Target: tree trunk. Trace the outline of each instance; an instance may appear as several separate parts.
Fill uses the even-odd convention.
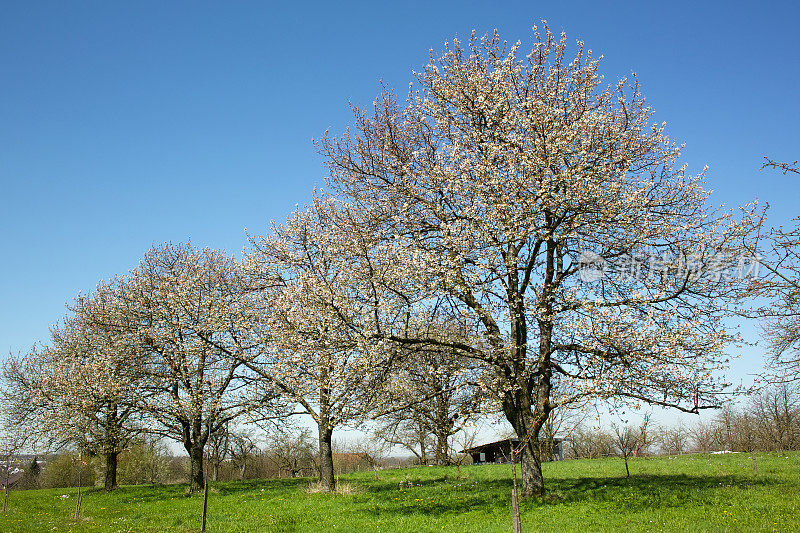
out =
[[[544,483],[541,466],[541,455],[539,443],[539,433],[543,424],[542,415],[535,416],[526,400],[525,391],[517,391],[508,395],[504,401],[504,411],[520,442],[517,446],[521,446],[520,465],[522,486],[521,497],[541,496],[544,494]]]
[[[538,431],[531,438],[525,437],[527,440],[522,449],[521,463],[522,489],[521,493],[523,497],[540,496],[544,495],[544,482],[542,472],[538,438]]]
[[[320,481],[324,488],[330,492],[335,491],[335,480],[332,453],[332,429],[320,424],[319,429],[319,451],[320,473]]]
[[[111,491],[117,488],[117,475],[118,455],[118,451],[110,451],[105,453],[105,474],[104,489],[107,491]]]
[[[189,420],[185,419],[181,420],[183,435],[183,445],[189,456],[190,460],[190,470],[189,489],[190,493],[195,493],[203,490],[205,477],[204,466],[205,462],[204,453],[205,447],[211,434],[211,420],[209,419],[204,424],[200,416]]]
[[[436,434],[436,465],[446,465],[450,464],[450,458],[448,438],[450,434],[449,429],[439,428]]]
[[[204,458],[203,447],[197,444],[193,444],[188,451],[190,458],[190,492],[193,493],[200,491],[204,488],[204,477],[203,464]]]
[[[519,272],[515,267],[509,270],[508,288],[512,288],[509,293],[510,345],[503,346],[497,337],[495,348],[499,351],[510,350],[503,355],[507,360],[506,366],[499,368],[500,378],[506,380],[510,377],[510,390],[504,394],[502,405],[505,414],[520,441],[521,451],[520,461],[522,484],[521,497],[540,496],[544,495],[544,482],[541,468],[540,431],[547,420],[551,409],[550,398],[552,386],[551,354],[553,325],[549,319],[553,314],[554,279],[559,265],[557,244],[551,237],[547,242],[546,272],[537,311],[538,318],[539,340],[538,352],[534,361],[530,361],[528,355],[528,327],[524,295],[516,289],[520,286]],[[505,257],[509,264],[516,263],[516,256]],[[532,364],[531,368],[526,369],[526,364]],[[545,218],[550,223],[549,213]],[[499,336],[499,329],[494,333]]]
[[[336,485],[333,463],[332,450],[332,440],[333,426],[331,418],[331,391],[328,380],[330,373],[330,368],[322,368],[321,381],[323,385],[320,388],[319,416],[318,421],[319,447],[319,463],[320,481],[325,490],[329,492],[335,491]]]
[[[446,465],[450,464],[450,454],[448,438],[452,433],[454,423],[448,411],[449,403],[449,395],[446,397],[441,395],[445,394],[441,387],[437,387],[436,390],[439,395],[435,399],[435,406],[436,412],[434,425],[436,444],[435,457],[437,465]]]

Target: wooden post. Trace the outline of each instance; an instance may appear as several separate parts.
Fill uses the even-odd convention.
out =
[[[7,511],[8,497],[8,475],[6,478],[6,483],[4,486],[3,511],[4,513]]]
[[[9,451],[6,463],[6,477],[4,487],[3,510],[4,514],[7,510],[8,496],[8,487],[10,480],[10,460],[11,456]]]
[[[201,532],[206,532],[207,512],[208,497],[209,487],[208,480],[206,475],[204,482],[203,510],[202,511],[202,521]]]
[[[80,514],[82,499],[81,484],[82,486],[82,477],[83,455],[83,448],[82,446],[79,457],[78,474],[78,489],[76,505],[74,516],[75,521],[79,518]]]
[[[203,501],[202,514],[201,533],[206,532],[207,517],[208,495],[209,491],[208,468],[208,460],[203,460],[204,476],[204,486]],[[211,423],[210,416],[207,423],[208,429],[208,435],[211,436]]]
[[[512,533],[521,533],[521,522],[519,505],[518,494],[516,468],[516,460],[517,452],[514,448],[513,442],[511,442],[512,475]]]

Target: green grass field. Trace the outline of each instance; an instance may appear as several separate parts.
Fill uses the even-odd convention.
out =
[[[631,460],[631,479],[625,479],[622,459],[580,460],[546,464],[544,472],[549,491],[547,497],[522,502],[523,531],[800,531],[800,453],[758,454],[758,474],[754,473],[751,457],[741,454],[646,458]],[[351,490],[349,494],[308,493],[309,479],[214,483],[209,500],[208,532],[315,532],[319,531],[472,532],[510,532],[510,466],[502,465],[462,467],[459,480],[454,467],[423,467],[379,472],[377,481],[372,472],[342,476],[338,482]],[[109,495],[98,489],[85,490],[81,519],[72,519],[77,489],[60,489],[11,492],[8,511],[0,517],[0,532],[96,531],[122,532],[199,531],[202,497],[186,495],[186,485],[165,486],[126,486]]]

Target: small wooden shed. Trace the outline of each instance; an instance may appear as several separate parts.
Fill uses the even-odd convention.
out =
[[[461,453],[469,454],[472,458],[474,464],[497,463],[509,463],[511,460],[511,453],[512,447],[518,447],[520,440],[517,438],[510,438],[465,449]],[[555,461],[564,459],[563,444],[566,439],[557,437],[552,439],[552,458],[549,459]]]

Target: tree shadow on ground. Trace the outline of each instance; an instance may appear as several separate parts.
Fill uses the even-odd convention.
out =
[[[368,493],[375,494],[379,494],[387,492],[396,492],[403,490],[425,487],[440,486],[444,484],[451,484],[460,483],[464,484],[473,482],[473,480],[464,480],[458,481],[451,477],[443,476],[435,478],[422,479],[412,477],[399,481],[395,480],[389,481],[384,480],[376,481],[371,480],[365,483],[365,489]]]
[[[779,481],[763,478],[754,478],[736,475],[703,475],[693,476],[684,474],[668,475],[640,475],[625,477],[592,477],[551,480],[548,494],[540,501],[545,504],[573,503],[583,501],[602,501],[614,504],[621,510],[632,512],[642,511],[656,507],[679,507],[690,501],[695,502],[714,499],[714,494],[723,488],[734,487],[747,488],[759,486],[774,485]]]
[[[264,489],[270,493],[276,492],[282,495],[288,491],[301,490],[308,486],[313,478],[272,478],[270,479],[252,479],[210,483],[210,492],[215,495],[229,495],[257,491]],[[117,488],[113,493],[124,499],[129,497],[138,502],[148,502],[181,497],[201,497],[203,493],[202,489],[193,494],[189,494],[189,484],[183,483],[165,485],[128,485]],[[84,494],[106,494],[102,488],[84,490]]]
[[[168,499],[183,497],[188,494],[188,483],[163,485],[158,484],[138,485],[121,485],[112,492],[108,493],[101,488],[94,489],[93,492],[99,495],[106,495],[110,494],[124,501],[131,497],[130,503],[138,503],[158,501]]]
[[[606,477],[602,476],[594,477],[560,479],[556,478],[546,479],[548,491],[544,497],[522,500],[522,510],[531,510],[539,507],[581,503],[602,503],[616,508],[621,512],[633,513],[661,508],[680,507],[686,504],[707,500],[713,504],[717,491],[733,486],[746,489],[752,487],[773,484],[777,481],[728,475],[720,476],[692,476],[681,475],[634,475],[629,478]],[[422,514],[439,515],[447,513],[456,514],[478,509],[489,512],[507,510],[510,505],[512,481],[508,479],[496,479],[463,484],[460,488],[457,482],[420,482],[403,494],[396,483],[372,484],[368,489],[368,493],[379,495],[379,501],[371,508],[358,511],[373,516]],[[440,498],[430,498],[430,486],[437,486],[448,493]],[[414,499],[413,489],[429,487],[420,499]],[[388,498],[389,491],[404,495],[394,502]]]
[[[224,484],[217,487],[214,483],[211,484],[215,492],[221,495],[226,495],[263,489],[270,492],[279,492],[284,495],[287,490],[301,490],[308,486],[314,479],[306,477],[304,478],[272,478],[267,480],[263,479],[241,480],[224,482]]]

